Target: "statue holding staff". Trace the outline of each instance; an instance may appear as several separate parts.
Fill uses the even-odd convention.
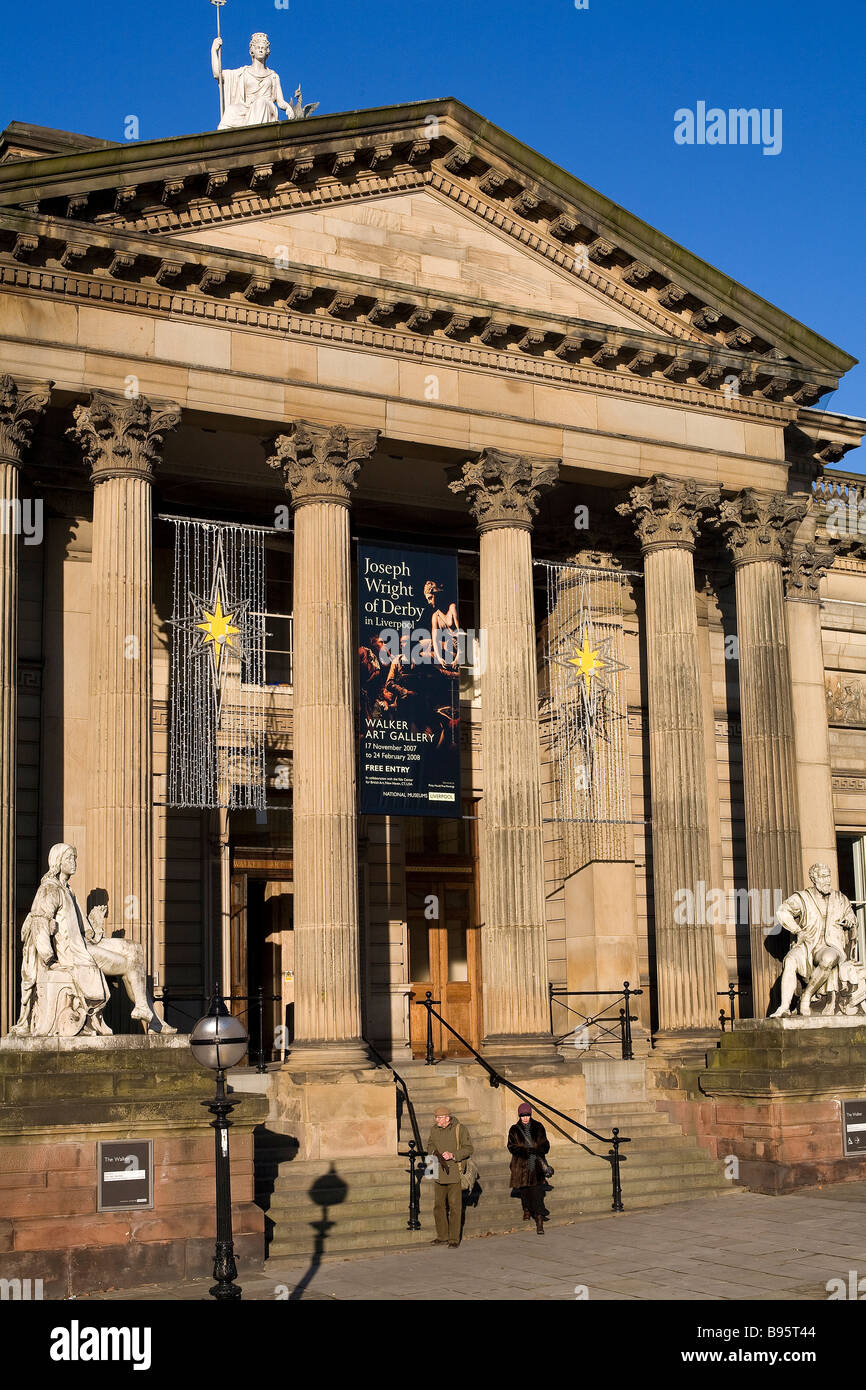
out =
[[[218,130],[275,122],[279,119],[278,110],[284,111],[288,119],[294,119],[295,111],[283,96],[279,75],[267,66],[270,47],[267,35],[259,32],[251,35],[249,51],[252,61],[249,65],[236,69],[223,70],[221,64],[222,38],[218,35],[213,42],[211,52],[212,77],[220,84],[222,114]]]

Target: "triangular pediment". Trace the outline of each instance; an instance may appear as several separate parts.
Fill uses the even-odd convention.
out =
[[[421,190],[342,201],[339,206],[313,207],[269,216],[242,218],[179,235],[197,246],[228,249],[278,264],[280,259],[324,270],[344,270],[418,293],[428,291],[507,306],[545,316],[555,315],[645,331],[649,325],[636,311],[625,309],[570,269],[559,267],[505,233],[488,227],[482,219],[432,190]]]
[[[440,331],[546,357],[589,358],[599,366],[713,385],[733,370],[744,391],[807,405],[831,388],[855,360],[451,98],[446,100],[22,160],[0,166],[0,260],[82,267],[120,279],[142,276],[197,292],[223,291],[277,307],[314,303],[316,310],[383,323],[390,315],[414,331]]]

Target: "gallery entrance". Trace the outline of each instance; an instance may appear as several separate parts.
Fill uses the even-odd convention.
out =
[[[438,1001],[437,1010],[474,1047],[478,1048],[480,1036],[480,936],[474,914],[474,887],[470,871],[456,871],[446,876],[407,874],[407,909],[411,992],[410,1003],[410,1038],[413,1056],[425,1056],[427,1037],[427,1012],[417,1004],[429,990]],[[467,1056],[469,1052],[434,1017],[433,1022],[433,1045],[436,1056]]]
[[[263,1022],[264,1061],[281,1060],[293,1036],[294,976],[293,893],[291,861],[266,863],[236,856],[233,868],[231,887],[231,994],[236,999],[252,995],[248,1002],[232,1004],[232,1011],[244,1021],[250,1035],[250,1062],[257,1062],[258,1038],[258,1008],[256,997],[260,988],[264,996]]]

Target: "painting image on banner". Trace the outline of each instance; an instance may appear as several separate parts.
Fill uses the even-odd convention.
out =
[[[455,817],[460,815],[460,773],[459,720],[461,633],[458,606],[456,555],[410,548],[359,543],[358,560],[361,813]]]

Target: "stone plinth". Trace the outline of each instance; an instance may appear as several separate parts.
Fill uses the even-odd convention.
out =
[[[206,1276],[212,1272],[215,1231],[214,1139],[204,1102],[215,1092],[214,1078],[191,1057],[187,1038],[148,1036],[65,1041],[12,1039],[0,1040],[0,1245],[4,1278],[43,1278],[45,1298],[61,1299],[88,1292]],[[264,1255],[264,1215],[253,1201],[253,1128],[266,1118],[265,1099],[246,1095],[233,1113],[230,1131],[234,1236],[241,1286],[245,1270],[260,1269]],[[150,1209],[98,1213],[98,1140],[153,1139],[154,1206]]]
[[[722,1035],[719,1047],[708,1053],[706,1069],[673,1068],[666,1074],[659,1072],[656,1083],[663,1089],[662,1108],[717,1158],[738,1160],[737,1183],[752,1190],[776,1194],[814,1185],[866,1179],[866,1154],[846,1157],[843,1145],[842,1100],[866,1098],[866,1018],[743,1020],[734,1032]]]
[[[308,1072],[296,1070],[291,1065],[271,1074],[269,1089],[269,1128],[298,1141],[298,1159],[349,1158],[378,1155],[392,1160],[397,1151],[397,1111],[395,1086],[391,1074],[385,1070],[353,1069],[325,1071],[318,1066]]]

